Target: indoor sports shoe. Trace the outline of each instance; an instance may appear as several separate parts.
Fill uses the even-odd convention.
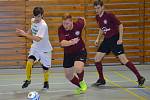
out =
[[[87,90],[87,85],[85,81],[83,80],[84,81],[80,81],[79,85],[80,83],[80,88],[84,94]]]
[[[76,88],[75,91],[74,91],[76,95],[83,94],[86,92],[84,91],[80,88]]]
[[[75,94],[79,95],[80,94],[84,94],[87,90],[87,85],[85,81],[84,80],[79,83],[80,84],[80,88],[76,88],[75,90]]]
[[[25,83],[22,85],[22,89],[23,88],[29,87],[27,86],[32,82],[27,80],[23,82]]]
[[[80,95],[78,94],[82,94],[82,92],[81,88],[76,88],[74,92],[76,93],[74,94]]]
[[[49,83],[48,82],[44,82],[43,90],[44,89],[49,89]]]
[[[106,81],[104,80],[98,79],[96,83],[92,84],[92,86],[96,86],[105,85],[106,83]]]
[[[138,80],[138,87],[142,87],[144,85],[145,79],[143,76]]]

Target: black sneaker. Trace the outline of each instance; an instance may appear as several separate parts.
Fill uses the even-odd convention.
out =
[[[32,82],[27,80],[23,82],[25,83],[22,85],[22,89],[23,88],[29,87],[27,86]]]
[[[143,76],[138,80],[138,86],[141,87],[144,85],[145,79]]]
[[[93,84],[93,86],[105,85],[106,84],[105,80],[98,79],[96,83]]]
[[[43,90],[44,89],[49,89],[49,83],[48,82],[44,82]]]

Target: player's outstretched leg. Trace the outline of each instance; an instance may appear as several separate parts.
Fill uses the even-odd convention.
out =
[[[43,66],[44,79],[44,84],[43,89],[49,89],[49,81],[48,83],[49,79],[49,68]]]
[[[28,60],[26,66],[26,81],[25,79],[23,86],[22,84],[22,88],[24,88],[28,87],[28,86],[31,82],[31,75],[33,63],[32,61]]]

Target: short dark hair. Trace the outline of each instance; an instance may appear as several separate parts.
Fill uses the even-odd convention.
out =
[[[36,16],[40,14],[43,15],[44,13],[44,11],[42,7],[35,7],[33,10],[33,15]]]
[[[62,17],[62,20],[71,19],[72,19],[72,17],[69,13],[65,13]]]
[[[104,5],[102,0],[97,0],[95,1],[94,2],[94,6],[100,5],[102,7]]]

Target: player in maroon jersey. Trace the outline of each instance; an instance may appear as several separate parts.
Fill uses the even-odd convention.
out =
[[[64,49],[64,58],[63,65],[66,78],[72,83],[79,87],[79,88],[76,89],[77,94],[83,93],[87,90],[87,86],[84,80],[83,81],[84,73],[84,67],[86,60],[87,54],[84,42],[83,41],[81,35],[83,29],[85,25],[85,19],[80,17],[76,22],[73,22],[72,17],[70,14],[66,13],[62,18],[63,21],[61,26],[59,27],[58,32],[60,44]],[[75,69],[76,76],[75,74],[74,74],[74,69]],[[74,68],[73,67],[74,65]]]
[[[104,35],[104,38],[97,51],[95,58],[95,63],[99,76],[99,78],[96,83],[93,84],[97,86],[101,85],[105,85],[106,84],[105,80],[103,76],[103,69],[102,64],[101,62],[105,55],[111,52],[118,58],[119,58],[120,62],[128,67],[136,76],[138,80],[138,86],[142,86],[144,84],[145,80],[146,79],[142,76],[140,74],[132,62],[128,60],[125,54],[124,53],[123,43],[122,39],[123,35],[123,24],[111,13],[107,13],[109,12],[104,11],[104,6],[103,1],[99,0],[96,0],[94,3],[94,7],[96,10],[96,20],[99,27],[99,36],[98,34],[97,38],[95,42],[95,45],[98,46],[99,42]]]

